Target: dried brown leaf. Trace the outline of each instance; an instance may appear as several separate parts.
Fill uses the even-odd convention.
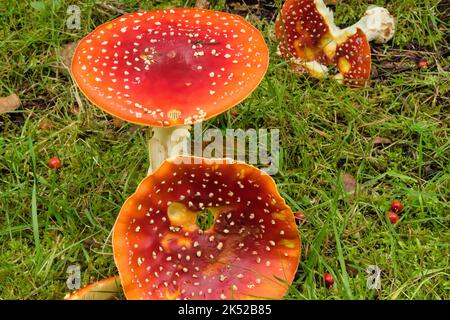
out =
[[[344,190],[347,192],[353,193],[354,192],[356,188],[356,183],[357,185],[355,178],[350,174],[346,173],[341,176],[341,178],[344,188]]]
[[[6,97],[0,97],[0,114],[10,112],[15,110],[20,106],[21,102],[19,98],[16,94],[12,94]]]
[[[353,277],[357,276],[358,272],[358,269],[353,266],[352,265],[349,261],[345,261],[346,270],[349,275]]]
[[[47,119],[44,119],[40,121],[38,127],[43,130],[49,130],[54,128],[55,126],[51,121]]]
[[[373,144],[376,145],[388,145],[392,143],[392,140],[388,138],[380,137],[375,137],[373,141]]]
[[[113,118],[112,121],[113,125],[117,128],[121,128],[124,125],[125,121],[121,119],[117,118]]]
[[[60,51],[60,56],[64,65],[70,68],[73,55],[76,48],[78,44],[78,42],[73,42],[63,45],[63,46]]]

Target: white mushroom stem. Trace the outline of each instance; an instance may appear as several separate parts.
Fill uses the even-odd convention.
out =
[[[187,145],[190,135],[190,125],[179,125],[181,126],[167,127],[158,127],[152,128],[152,136],[148,143],[150,164],[148,174],[149,174],[156,170],[165,159],[179,155],[185,154],[188,149]]]
[[[290,60],[302,68],[306,69],[311,76],[318,79],[322,79],[327,77],[329,73],[328,72],[328,67],[316,61],[302,61],[301,59],[295,58]]]
[[[345,32],[349,34],[354,34],[357,28],[361,29],[365,33],[367,37],[369,42],[374,41],[377,43],[385,43],[390,40],[394,36],[395,30],[395,21],[393,17],[387,9],[381,7],[375,6],[369,6],[364,15],[357,23],[343,30]]]

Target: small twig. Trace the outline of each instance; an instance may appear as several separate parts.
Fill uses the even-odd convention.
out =
[[[99,6],[107,10],[113,11],[113,12],[121,14],[126,14],[127,12],[123,10],[113,6],[109,4],[103,3],[98,3]]]

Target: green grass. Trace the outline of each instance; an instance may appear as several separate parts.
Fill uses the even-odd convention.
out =
[[[450,149],[450,61],[449,36],[450,2],[434,0],[372,1],[385,6],[396,16],[398,26],[395,38],[390,44],[373,47],[373,65],[377,74],[367,88],[349,88],[328,80],[318,81],[291,73],[285,62],[277,56],[272,22],[258,22],[271,50],[271,62],[267,75],[257,90],[236,108],[240,114],[235,118],[228,112],[207,122],[206,127],[227,128],[280,128],[281,168],[275,178],[281,193],[293,210],[303,210],[309,222],[299,227],[303,244],[298,275],[286,299],[449,299],[450,285],[449,277]],[[0,299],[61,299],[68,291],[66,287],[66,268],[71,264],[81,265],[83,285],[117,273],[112,257],[111,229],[122,203],[135,189],[147,171],[146,129],[129,124],[117,128],[109,116],[89,104],[73,83],[59,54],[63,45],[80,39],[96,26],[119,15],[123,11],[185,5],[192,5],[194,1],[109,1],[113,9],[88,1],[41,0],[37,10],[26,1],[5,0],[0,7],[0,97],[16,92],[24,104],[14,112],[0,116]],[[347,0],[337,2],[336,22],[344,25],[356,22],[370,1]],[[82,12],[82,30],[68,30],[65,26],[67,4],[80,4]],[[367,290],[365,269],[370,265],[378,265],[382,271],[382,287],[379,291]],[[390,201],[400,199],[405,207],[398,225],[391,225],[386,216]],[[340,178],[344,172],[353,175],[358,183],[353,195],[344,191]],[[62,158],[63,168],[57,172],[47,169],[47,162],[53,155]],[[328,290],[322,281],[324,272],[329,272],[335,277],[336,284]],[[420,71],[415,65],[418,58],[427,58],[431,67]],[[390,138],[390,145],[374,145],[375,137]],[[215,1],[216,9],[223,9],[223,1]],[[43,123],[51,123],[53,127],[45,130]]]

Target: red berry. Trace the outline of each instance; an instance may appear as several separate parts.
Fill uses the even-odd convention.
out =
[[[48,167],[51,169],[55,169],[56,170],[60,168],[61,168],[61,161],[58,157],[54,157],[50,159],[48,163]]]
[[[398,217],[397,213],[390,211],[388,214],[389,219],[391,223],[392,224],[396,224],[399,220],[399,215]]]
[[[329,273],[325,273],[324,276],[325,283],[327,286],[328,287],[332,286],[334,284],[334,280],[332,275]]]
[[[295,219],[297,223],[304,223],[306,222],[306,218],[304,214],[300,211],[296,211],[298,212],[295,212],[294,217],[295,215]]]
[[[398,212],[402,211],[403,207],[402,203],[399,201],[394,201],[392,202],[390,207],[392,211],[397,212]]]
[[[426,69],[428,66],[429,65],[427,60],[423,59],[421,59],[417,64],[418,68],[422,69]]]

